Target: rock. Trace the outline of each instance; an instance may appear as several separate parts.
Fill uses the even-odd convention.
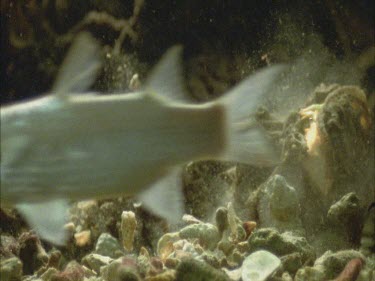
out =
[[[22,272],[22,262],[16,257],[10,257],[12,258],[5,259],[1,259],[0,268],[0,280],[2,281],[6,281],[21,280]]]
[[[202,223],[204,224],[195,224],[187,226],[180,230],[179,235],[182,239],[199,239],[199,241],[202,246],[212,250],[216,248],[217,244],[220,240],[220,235],[218,230],[217,227],[211,224],[207,223]]]
[[[99,237],[96,244],[95,249],[95,253],[96,253],[103,256],[107,256],[115,259],[123,255],[123,253],[120,245],[118,241],[118,240],[108,233],[102,233]]]
[[[278,256],[282,256],[287,255],[293,253],[300,253],[302,258],[302,264],[306,261],[315,259],[315,255],[312,247],[308,243],[304,237],[298,236],[291,232],[285,232],[281,234],[274,229],[270,228],[265,228],[261,229],[255,230],[249,238],[248,241],[251,252],[262,249],[270,252]]]
[[[183,259],[177,267],[176,272],[176,280],[181,281],[213,281],[211,280],[220,281],[229,281],[229,277],[223,272],[210,266],[204,262],[200,262],[196,260],[187,258],[189,259]]]
[[[243,281],[265,281],[281,264],[280,259],[271,253],[267,251],[260,250],[251,254],[250,256],[246,257],[243,263],[242,268],[242,272],[241,276]]]
[[[107,256],[103,256],[98,254],[92,253],[91,253],[82,258],[82,264],[86,265],[88,267],[98,273],[100,272],[100,267],[106,265],[110,264],[113,260],[113,259]]]
[[[344,250],[335,253],[328,251],[323,255],[316,260],[313,267],[305,267],[298,270],[295,277],[295,281],[321,281],[330,280],[336,278],[340,274],[347,264],[350,261],[357,258],[364,260],[364,256],[360,252],[352,250]]]

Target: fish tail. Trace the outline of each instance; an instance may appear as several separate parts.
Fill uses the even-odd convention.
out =
[[[252,120],[261,100],[263,95],[267,92],[277,77],[284,68],[282,65],[276,65],[262,70],[247,78],[227,94],[218,101],[223,104],[226,109],[227,123],[227,147],[225,152],[221,159],[227,161],[231,161],[260,166],[269,166],[274,165],[279,162],[279,158],[271,141],[266,135],[264,130],[256,124],[255,120]]]

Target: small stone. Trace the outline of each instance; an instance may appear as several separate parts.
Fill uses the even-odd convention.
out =
[[[134,212],[130,211],[123,211],[122,215],[121,216],[121,238],[124,249],[129,252],[133,251],[133,245],[135,234],[136,229],[137,227],[137,223],[136,218]]]
[[[211,224],[207,223],[202,223],[204,224],[195,224],[187,226],[184,228],[180,230],[179,235],[182,239],[199,239],[200,244],[210,250],[211,250],[215,249],[217,245],[220,240],[220,236],[217,227]]]
[[[91,253],[82,258],[82,263],[91,269],[98,273],[100,272],[100,267],[103,266],[110,264],[113,260],[113,259],[107,256],[103,256],[98,254],[92,253]]]
[[[83,247],[89,245],[91,242],[91,231],[89,230],[85,230],[78,233],[74,234],[75,244],[79,247]]]
[[[242,277],[243,281],[264,281],[281,265],[281,261],[278,257],[267,251],[260,250],[251,254],[250,256],[246,257],[242,265]]]
[[[115,259],[123,255],[122,250],[118,240],[108,233],[102,233],[99,237],[96,244],[95,249],[95,253],[96,253],[103,256],[107,256]]]
[[[5,259],[1,259],[0,268],[0,279],[1,281],[5,281],[20,280],[22,275],[22,262],[16,257],[10,257],[12,258]]]

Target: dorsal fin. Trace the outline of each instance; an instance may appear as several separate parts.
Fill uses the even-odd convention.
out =
[[[172,101],[181,103],[192,102],[192,100],[188,95],[186,90],[184,86],[183,71],[182,66],[182,46],[176,45],[167,50],[167,52],[163,55],[161,59],[151,72],[151,74],[146,82],[146,91],[157,94],[166,98]]]
[[[95,80],[100,65],[99,52],[100,47],[97,41],[87,32],[81,32],[77,37],[70,48],[66,57],[63,62],[62,66],[59,70],[57,77],[53,85],[52,90],[53,93],[64,96],[85,91],[90,87]]]

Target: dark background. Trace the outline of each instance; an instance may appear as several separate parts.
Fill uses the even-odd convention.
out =
[[[303,49],[308,48],[309,40],[307,35],[314,34],[334,56],[338,60],[355,61],[374,44],[374,1],[336,1],[332,0],[310,1],[220,1],[216,0],[206,1],[197,0],[173,1],[149,1],[145,0],[136,19],[130,24],[136,35],[136,39],[126,38],[122,43],[122,52],[136,55],[139,60],[151,66],[168,47],[177,43],[183,44],[186,58],[194,56],[203,52],[229,55],[244,52],[251,56],[259,58],[255,67],[263,66],[266,62],[260,59],[263,53],[272,50],[269,46],[277,45],[278,51],[270,54],[272,62],[287,62],[298,57]],[[82,30],[88,30],[104,44],[112,45],[121,32],[114,27],[100,21],[82,22],[86,14],[91,11],[104,12],[116,19],[128,21],[132,17],[134,5],[141,2],[127,0],[95,1],[52,0],[42,1],[13,1],[1,0],[1,104],[21,100],[42,94],[49,89],[64,55],[76,33]],[[366,65],[361,82],[362,86],[371,94],[374,90],[374,55],[370,53],[371,62]],[[284,31],[280,34],[280,25]],[[288,38],[289,34],[293,39]]]

